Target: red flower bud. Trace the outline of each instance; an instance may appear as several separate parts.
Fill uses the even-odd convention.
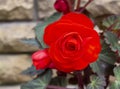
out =
[[[50,63],[48,67],[48,68],[55,69],[56,69],[55,65],[52,63]]]
[[[66,0],[56,0],[56,1],[54,5],[55,9],[60,12],[63,12],[65,14],[69,12],[69,8],[68,4]]]
[[[32,55],[32,59],[33,63],[37,70],[38,69],[43,69],[48,67],[51,62],[51,61],[48,54],[48,49],[43,49],[45,50],[40,50],[36,52]]]

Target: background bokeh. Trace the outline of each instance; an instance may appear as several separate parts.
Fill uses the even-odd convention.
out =
[[[30,45],[20,40],[25,39],[31,39],[35,38],[34,30],[33,29],[35,26],[39,21],[44,22],[44,20],[56,12],[53,7],[55,0],[0,0],[0,89],[19,89],[19,85],[22,83],[31,79],[32,78],[24,75],[19,74],[21,73],[21,72],[30,66],[31,66],[31,54],[39,49],[39,48],[33,45]],[[87,10],[94,16],[92,17],[98,18],[106,15],[115,14],[119,14],[120,16],[120,0],[94,0],[87,8]],[[89,0],[82,0],[82,5],[83,5]],[[14,86],[12,87],[9,86]]]

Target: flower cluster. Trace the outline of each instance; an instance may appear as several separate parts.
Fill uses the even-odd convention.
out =
[[[44,49],[37,52],[32,55],[33,63],[36,68],[36,69],[53,68],[54,68],[60,71],[66,72],[70,72],[78,70],[81,70],[85,68],[92,62],[96,61],[101,50],[100,39],[98,34],[93,28],[94,26],[92,22],[86,15],[75,12],[72,12],[62,16],[59,20],[50,24],[45,28],[44,35],[44,41],[48,46],[49,48]]]

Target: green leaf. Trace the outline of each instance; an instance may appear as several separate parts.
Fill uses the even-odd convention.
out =
[[[93,75],[91,77],[91,81],[90,79],[91,83],[88,84],[86,89],[104,89],[104,88],[106,85],[105,78],[103,76],[99,76]]]
[[[54,78],[53,78],[50,83],[50,85],[53,85],[65,87],[67,85],[67,81],[68,82],[66,77],[62,76],[58,76]]]
[[[116,24],[116,25],[111,29],[116,30],[120,29],[120,16],[115,15],[111,15],[113,16],[110,16],[104,19],[103,22],[103,26],[107,27],[108,28],[117,21],[119,22],[117,23]]]
[[[110,46],[111,50],[112,48],[112,51],[116,52],[117,50],[120,57],[120,44],[118,43],[119,39],[116,34],[113,33],[109,31],[106,31],[104,34],[106,43],[111,45]]]
[[[116,80],[110,84],[110,89],[120,89],[120,66],[116,67],[115,67],[113,71],[115,76]]]
[[[113,51],[112,52],[108,45],[104,42],[102,40],[101,44],[102,42],[102,50],[99,56],[97,61],[93,63],[90,64],[90,66],[94,72],[98,74],[99,75],[106,75],[112,72],[111,68],[112,69],[114,65],[114,64],[116,61],[116,56]]]
[[[35,80],[33,80],[27,83],[22,85],[21,88],[22,89],[46,89],[46,88],[50,81],[52,77],[52,71],[48,69],[44,74],[40,75],[39,74],[39,78],[38,76]]]
[[[39,75],[43,73],[44,71],[45,73],[45,69],[37,70],[36,69],[33,65],[32,66],[22,72],[22,74],[32,76]]]
[[[101,60],[109,64],[114,65],[114,64],[116,61],[116,56],[114,52],[112,51],[111,50],[108,44],[105,43],[105,41],[101,41],[102,46],[102,50],[99,56],[98,60]]]
[[[55,21],[60,18],[61,14],[59,13],[57,13],[47,19],[42,23],[38,23],[36,27],[35,28],[35,32],[37,39],[40,43],[42,47],[42,48],[46,48],[48,46],[44,43],[43,39],[44,31],[46,26],[51,23]]]
[[[120,66],[116,67],[115,67],[113,71],[116,78],[116,79],[120,81]]]
[[[110,69],[113,69],[114,65],[109,64],[103,61],[97,60],[99,61],[93,62],[95,63],[90,64],[91,69],[92,67],[93,72],[97,73],[99,75],[108,75],[112,73],[112,70]]]
[[[20,40],[22,44],[23,43],[28,45],[37,46],[35,47],[40,47],[41,46],[36,39],[32,38],[30,39],[22,39]]]
[[[120,89],[120,81],[118,81],[116,80],[115,82],[111,83],[111,86],[110,84],[109,89]]]

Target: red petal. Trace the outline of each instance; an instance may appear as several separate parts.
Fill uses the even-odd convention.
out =
[[[82,25],[75,23],[70,22],[72,21],[67,21],[66,24],[64,20],[64,22],[59,21],[57,22],[52,24],[48,26],[45,30],[44,36],[44,40],[47,45],[49,45],[54,42],[62,35],[66,33],[73,32],[78,32],[82,38],[88,37],[92,37],[90,36],[94,37],[98,37],[98,35],[95,30],[88,28]]]
[[[74,23],[79,23],[77,24],[83,25],[89,28],[92,28],[93,30],[94,24],[93,23],[86,15],[74,12],[70,12],[72,13],[69,13],[65,15],[60,19],[65,20],[70,20]]]
[[[50,52],[48,53],[50,53],[50,57],[51,57],[53,63],[55,64],[56,68],[57,69],[64,72],[70,72],[78,70],[81,70],[88,66],[89,63],[90,62],[83,59],[79,56],[79,58],[75,57],[77,56],[73,57],[69,57],[68,55],[68,58],[63,56],[63,55],[60,54],[61,51],[59,46],[56,46],[59,44],[54,43],[56,44],[52,44],[50,48]]]
[[[81,50],[82,51],[81,54],[81,58],[85,60],[86,61],[90,62],[90,63],[95,61],[99,58],[98,57],[101,50],[100,39],[101,38],[97,39],[95,37],[93,38],[88,39],[90,38],[88,38],[84,39],[83,46]]]

